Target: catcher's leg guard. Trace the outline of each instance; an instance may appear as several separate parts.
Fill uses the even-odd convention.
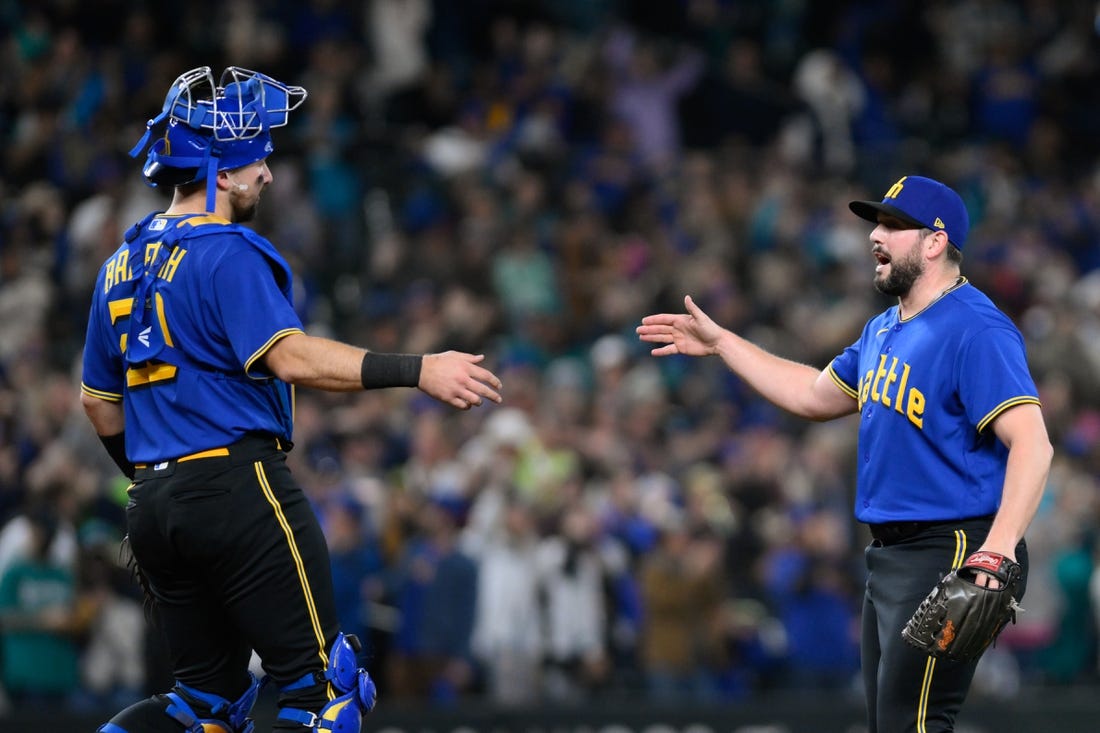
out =
[[[253,733],[253,722],[248,716],[255,703],[262,683],[251,674],[251,685],[237,701],[231,702],[213,694],[200,691],[178,682],[173,690],[166,694],[157,695],[132,705],[98,728],[96,733],[206,733]]]
[[[329,702],[317,713],[293,707],[282,707],[278,712],[278,719],[293,721],[305,726],[313,733],[323,733],[329,731],[336,733],[360,733],[363,715],[373,710],[376,698],[376,687],[366,670],[357,666],[356,654],[361,647],[356,636],[340,633],[337,638],[330,654],[328,668],[321,674],[311,673],[281,689],[282,693],[292,692],[330,683],[341,694]]]

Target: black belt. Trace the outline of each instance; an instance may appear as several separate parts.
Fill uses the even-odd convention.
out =
[[[193,461],[218,458],[232,458],[236,462],[253,460],[275,451],[287,451],[292,447],[290,443],[273,435],[262,433],[251,433],[227,446],[216,447],[165,460],[135,464],[135,480],[170,475],[178,464]]]
[[[902,521],[872,524],[868,525],[871,534],[874,539],[886,545],[895,544],[923,533],[930,530],[947,527],[957,528],[964,524],[977,521],[992,521],[992,515],[984,517],[976,517],[948,520],[914,521]]]

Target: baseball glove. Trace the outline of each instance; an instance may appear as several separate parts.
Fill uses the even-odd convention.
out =
[[[1018,606],[1015,596],[1021,579],[1022,567],[1008,557],[992,552],[980,551],[968,557],[961,567],[945,576],[920,605],[902,631],[903,638],[910,644],[934,657],[943,657],[958,661],[969,661],[979,656],[994,640],[1009,621],[1015,623]],[[991,575],[1001,583],[999,588],[991,588],[977,585],[974,580],[979,572]]]

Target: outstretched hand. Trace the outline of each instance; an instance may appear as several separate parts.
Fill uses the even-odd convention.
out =
[[[478,364],[484,360],[484,356],[454,351],[424,355],[418,387],[421,391],[440,401],[462,410],[481,405],[484,399],[499,403],[503,400],[499,392],[502,386],[500,379],[489,370]]]
[[[723,329],[719,326],[701,309],[695,304],[691,296],[685,296],[686,314],[657,314],[644,317],[641,325],[635,329],[642,341],[663,345],[650,350],[653,356],[664,356],[678,354],[694,356],[702,356],[714,354]]]

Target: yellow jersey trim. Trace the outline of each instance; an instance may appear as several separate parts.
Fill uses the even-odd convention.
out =
[[[244,366],[245,374],[249,377],[255,379],[262,379],[269,378],[265,375],[259,376],[250,373],[255,362],[259,359],[278,341],[292,334],[304,334],[303,330],[299,328],[291,328],[278,331],[273,335],[255,352],[249,357]]]
[[[81,382],[81,391],[89,396],[109,402],[121,402],[123,398],[123,395],[116,393],[95,389]]]
[[[970,281],[964,276],[959,276],[956,282],[951,286],[943,291],[935,298],[923,308],[919,311],[907,317],[901,318],[899,307],[899,323],[907,323],[918,316],[948,294],[965,285]]]
[[[197,226],[207,224],[220,224],[227,225],[231,223],[229,220],[211,213],[199,215],[186,214],[178,215],[182,218],[174,224],[177,228],[185,226]]]
[[[1029,404],[1041,405],[1040,399],[1032,396],[1021,396],[1008,399],[997,406],[991,411],[978,423],[977,428],[978,432],[983,432],[994,419],[1007,410],[1018,405]]]
[[[836,373],[831,364],[827,368],[827,372],[832,380],[845,394],[854,399],[858,400],[858,391],[846,384]]]

